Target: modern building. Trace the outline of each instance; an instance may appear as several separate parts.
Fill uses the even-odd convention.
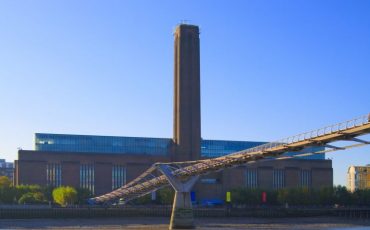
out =
[[[20,150],[16,161],[15,184],[36,184],[57,186],[66,185],[88,188],[96,195],[101,195],[121,186],[135,178],[156,162],[182,161],[216,157],[257,146],[266,142],[207,140],[201,139],[200,92],[199,30],[197,26],[180,24],[175,30],[174,91],[174,131],[173,138],[123,137],[56,134],[35,133],[35,150]],[[274,189],[299,186],[310,187],[332,186],[332,164],[330,160],[325,160],[325,154],[317,154],[303,158],[274,161],[268,161],[260,162],[203,176],[193,188],[197,200],[218,198],[223,199],[226,192],[235,187],[264,188]],[[323,147],[304,149],[305,152],[315,152],[323,150]],[[286,153],[291,156],[297,153]]]
[[[0,176],[4,176],[8,177],[11,181],[13,181],[14,169],[14,163],[4,161],[6,160],[4,159],[0,159]]]
[[[351,166],[348,168],[347,177],[347,189],[352,192],[353,192],[358,189],[370,189],[370,164],[369,164],[365,166]]]

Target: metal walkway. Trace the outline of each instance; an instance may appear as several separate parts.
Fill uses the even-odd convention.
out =
[[[359,136],[370,133],[370,114],[357,118],[293,136],[245,150],[241,151],[217,158],[203,160],[182,162],[156,163],[141,175],[134,180],[120,188],[104,195],[89,199],[89,204],[110,203],[116,202],[121,199],[126,202],[157,190],[169,184],[165,176],[160,174],[159,165],[168,165],[173,176],[181,180],[186,180],[192,176],[198,175],[202,175],[222,170],[226,168],[236,167],[244,164],[267,160],[277,160],[297,157],[341,150],[370,144],[370,142],[355,138]],[[322,146],[327,148],[326,150],[314,153],[306,153],[288,157],[278,157],[286,152],[291,152],[300,151],[308,147],[314,146]],[[335,146],[328,144],[337,141],[351,141],[353,144],[342,147]]]

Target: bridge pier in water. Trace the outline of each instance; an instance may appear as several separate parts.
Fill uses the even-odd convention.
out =
[[[199,177],[200,176],[193,176],[185,181],[179,179],[173,176],[173,174],[168,165],[159,165],[159,170],[165,175],[169,182],[175,190],[175,194],[174,199],[171,216],[170,222],[169,229],[188,229],[195,228],[193,212],[190,191],[191,193],[191,189]]]

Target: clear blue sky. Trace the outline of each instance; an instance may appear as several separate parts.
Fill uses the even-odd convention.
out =
[[[101,135],[172,137],[173,55],[173,29],[182,19],[201,27],[201,68],[202,138],[212,139],[270,141],[362,115],[370,112],[370,1],[262,1],[218,1],[212,0],[192,1],[33,1],[1,0],[0,8],[0,157],[11,161],[17,158],[17,147],[33,150],[33,136],[35,132]],[[363,165],[370,162],[370,146],[328,155],[333,160],[335,184],[345,184],[346,170],[350,164]]]

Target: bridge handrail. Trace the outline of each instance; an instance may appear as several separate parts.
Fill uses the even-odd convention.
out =
[[[266,151],[266,150],[285,145],[299,142],[330,134],[340,131],[370,123],[370,113],[347,121],[338,123],[314,130],[313,130],[295,135],[285,138],[279,140],[274,142],[271,142],[261,145],[245,150],[244,150],[230,154],[231,155],[245,154],[248,153]]]

